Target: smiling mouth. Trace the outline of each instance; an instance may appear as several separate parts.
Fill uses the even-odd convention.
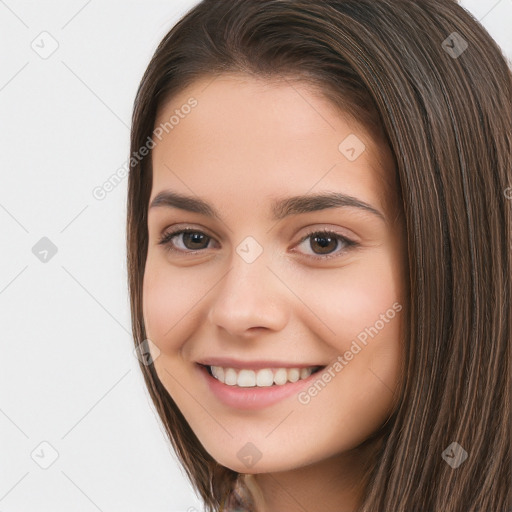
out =
[[[223,383],[229,386],[242,387],[261,387],[282,386],[288,383],[293,383],[307,378],[311,375],[320,371],[327,366],[315,366],[296,368],[265,368],[257,370],[243,369],[238,369],[227,367],[214,366],[198,364],[206,369],[210,376]]]

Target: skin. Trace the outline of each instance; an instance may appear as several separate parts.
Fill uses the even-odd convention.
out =
[[[243,75],[226,75],[197,81],[161,107],[155,126],[165,121],[193,96],[199,104],[153,148],[153,183],[149,204],[160,191],[170,190],[203,198],[220,212],[222,221],[168,206],[151,208],[148,213],[149,243],[143,289],[144,317],[148,337],[161,351],[155,362],[156,372],[203,446],[219,464],[250,476],[251,484],[261,492],[257,505],[258,511],[354,511],[361,497],[363,467],[372,447],[357,448],[389,418],[399,376],[402,313],[397,313],[308,404],[300,404],[295,395],[269,407],[253,411],[232,409],[219,402],[197,375],[196,360],[213,356],[229,356],[245,360],[266,359],[328,364],[347,351],[359,334],[378,320],[395,303],[404,304],[405,253],[403,225],[395,220],[389,207],[396,199],[392,183],[393,161],[388,148],[371,138],[363,128],[340,112],[305,83],[266,81]],[[330,191],[346,193],[368,203],[384,215],[384,219],[355,207],[332,208],[271,220],[270,202],[277,198]],[[342,242],[331,242],[325,251],[312,237],[300,242],[309,231],[326,228],[358,242],[359,247],[345,250]],[[185,236],[174,237],[175,254],[157,243],[164,234],[187,225],[208,236],[194,243]],[[355,161],[350,161],[337,148],[349,134],[356,134],[367,148]],[[256,239],[264,252],[250,265],[235,250],[248,235]],[[249,469],[236,455],[249,440],[263,454],[260,460]],[[321,260],[326,251],[338,256]]]

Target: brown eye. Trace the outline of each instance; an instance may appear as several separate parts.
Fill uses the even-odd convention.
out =
[[[327,254],[335,250],[338,244],[338,239],[334,237],[327,235],[316,235],[311,237],[310,246],[313,250],[316,245],[320,250],[320,254]]]
[[[323,230],[318,231],[314,231],[303,237],[298,246],[304,245],[306,248],[306,256],[319,260],[342,256],[351,248],[357,246],[357,243],[341,235],[331,231]],[[179,253],[197,253],[204,249],[208,248],[209,244],[213,239],[201,231],[188,228],[164,234],[158,243],[163,246],[169,251]]]
[[[337,233],[325,230],[310,232],[303,238],[298,246],[302,245],[309,249],[313,252],[306,255],[318,259],[326,259],[340,256],[346,253],[350,248],[358,245],[357,243]],[[341,246],[341,249],[336,252],[336,249]],[[305,243],[308,239],[310,243]]]
[[[201,245],[204,244],[205,240],[208,242],[209,238],[205,235],[201,233],[183,233],[183,239],[182,237],[183,242],[187,249],[194,250],[205,248]]]
[[[179,252],[195,251],[207,248],[208,244],[211,239],[210,237],[200,231],[189,229],[183,229],[178,231],[172,232],[165,234],[159,242],[159,245],[164,245],[169,250]],[[174,243],[174,239],[180,240],[181,236],[181,247]]]

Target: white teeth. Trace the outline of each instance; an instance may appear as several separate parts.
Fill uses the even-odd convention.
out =
[[[283,368],[279,368],[274,374],[274,383],[278,385],[284,385],[287,381],[287,370]]]
[[[304,368],[300,369],[300,379],[304,379],[308,377],[312,373],[312,369],[310,368]]]
[[[265,387],[273,385],[274,377],[273,378],[273,373],[271,369],[261,369],[263,370],[259,370],[256,374],[256,385],[259,387]]]
[[[211,369],[213,376],[219,380],[221,380],[223,383],[224,381],[224,369],[221,367],[213,367],[212,365]]]
[[[234,369],[228,367],[225,371],[225,378],[224,383],[228,385],[236,385],[237,383],[237,374]]]
[[[274,370],[269,368],[263,369],[257,371],[245,369],[240,370],[236,370],[232,368],[226,368],[215,366],[210,366],[211,372],[215,378],[226,385],[244,387],[268,387],[274,385],[283,385],[289,382],[294,382],[309,377],[317,367],[299,368],[279,368]]]
[[[298,381],[300,378],[300,373],[299,369],[295,368],[294,368],[287,370],[287,376],[288,380],[292,382],[292,383]]]
[[[250,387],[255,386],[256,382],[256,379],[255,372],[251,370],[243,369],[238,372],[238,376],[236,384],[240,387]]]

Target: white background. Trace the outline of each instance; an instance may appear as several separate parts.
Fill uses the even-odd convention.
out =
[[[0,227],[1,239],[0,266],[0,512],[115,512],[171,512],[201,510],[201,506],[174,455],[150,401],[132,348],[125,255],[126,178],[100,202],[91,193],[126,163],[129,150],[129,130],[133,101],[139,81],[158,43],[177,20],[197,2],[192,0],[145,1],[84,0],[40,1],[0,0]],[[462,2],[488,30],[512,59],[512,0],[469,0]],[[57,253],[44,263],[33,254],[32,247],[45,236],[57,247]],[[40,35],[45,30],[58,42],[58,49],[45,60],[30,46],[45,38],[44,48],[51,48],[52,40]],[[50,463],[52,451],[43,441],[48,442],[59,456],[46,470],[38,464]]]

